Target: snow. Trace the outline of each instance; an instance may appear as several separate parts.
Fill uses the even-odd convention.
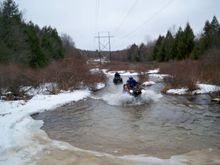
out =
[[[159,73],[159,68],[151,70],[150,70],[147,72],[145,73],[150,74],[154,74]]]
[[[170,89],[166,91],[167,94],[171,94],[180,95],[184,95],[188,93],[188,88],[181,88],[179,89]]]
[[[207,84],[197,84],[197,87],[200,89],[193,91],[193,94],[202,94],[216,92],[220,91],[220,86],[213,85]]]
[[[149,77],[152,77],[162,80],[165,78],[163,77],[167,77],[171,75],[165,74],[149,74]]]
[[[138,73],[131,70],[132,71],[110,71],[104,70],[103,72],[107,75],[111,76],[115,76],[113,75],[117,72],[122,76],[137,76],[138,74]]]
[[[209,93],[216,92],[220,91],[220,87],[218,86],[207,84],[197,84],[197,86],[199,89],[192,91],[192,94],[204,94]],[[171,94],[182,95],[188,94],[189,92],[188,88],[181,88],[179,89],[170,89],[166,91],[167,94]]]
[[[96,90],[99,90],[105,87],[105,84],[103,83],[97,83],[96,88]]]
[[[94,69],[90,69],[90,71],[92,74],[100,72],[100,69],[98,68],[92,68]]]
[[[150,86],[156,84],[154,81],[147,81],[142,84],[145,86]]]
[[[7,160],[8,164],[11,162],[17,162],[14,164],[19,164],[17,161],[22,160],[21,156],[17,158],[10,156],[12,151],[16,153],[17,152],[12,150],[17,149],[20,153],[24,147],[28,147],[32,140],[32,136],[35,132],[41,130],[39,129],[42,125],[44,121],[36,121],[31,118],[30,115],[39,112],[56,108],[56,107],[72,101],[77,101],[89,96],[90,92],[87,90],[79,90],[71,92],[66,92],[55,95],[46,95],[40,94],[35,96],[30,100],[26,102],[22,100],[20,101],[0,101],[0,130],[1,134],[0,147],[0,160]],[[23,155],[24,154],[28,151],[24,151]],[[35,150],[33,147],[31,150]],[[33,153],[35,152],[37,151],[33,151]]]

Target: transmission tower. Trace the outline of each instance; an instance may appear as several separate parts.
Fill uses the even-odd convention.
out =
[[[110,62],[111,60],[111,38],[112,38],[114,37],[110,35],[110,32],[98,32],[98,35],[94,37],[98,39],[98,50],[99,48],[98,53],[99,51],[100,65],[101,65],[102,61],[101,63],[102,57],[102,52],[108,52]]]

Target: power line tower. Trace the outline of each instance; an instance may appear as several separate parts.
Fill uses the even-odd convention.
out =
[[[98,36],[96,36],[94,37],[98,39],[98,50],[99,48],[98,53],[99,51],[100,65],[101,65],[102,61],[101,63],[102,57],[102,52],[108,52],[110,62],[111,60],[111,38],[112,38],[114,37],[110,35],[110,32],[98,32]]]

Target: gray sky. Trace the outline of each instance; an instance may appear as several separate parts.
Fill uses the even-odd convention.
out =
[[[36,1],[28,0],[15,0],[19,7],[19,9],[23,11],[25,19],[28,21],[30,20],[41,27],[49,25],[57,29],[60,34],[63,33],[69,34],[73,39],[77,47],[83,49],[88,49],[93,50],[98,49],[98,41],[94,37],[99,32],[104,32],[100,35],[106,35],[105,31],[109,31],[114,38],[111,39],[113,50],[126,48],[133,43],[141,44],[141,42],[146,43],[157,38],[160,34],[165,35],[168,29],[175,31],[180,26],[184,27],[188,21],[196,34],[201,32],[206,20],[211,20],[214,14],[220,22],[220,0],[34,0]]]

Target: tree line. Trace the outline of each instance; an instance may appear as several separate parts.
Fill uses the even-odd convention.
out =
[[[23,18],[23,14],[19,11],[18,6],[13,0],[5,0],[0,6],[0,63],[5,63],[3,64],[12,63],[20,64],[22,65],[35,68],[40,68],[48,65],[51,61],[63,58],[65,53],[65,49],[62,42],[62,38],[58,34],[57,30],[49,26],[44,26],[46,27],[41,28],[37,25],[31,22],[26,23]],[[63,37],[66,39],[66,36]]]
[[[215,15],[211,21],[212,22],[206,21],[204,26],[203,31],[200,35],[196,37],[189,23],[188,22],[183,30],[180,26],[178,30],[174,35],[169,29],[165,36],[159,35],[156,41],[150,44],[146,45],[142,44],[139,46],[135,44],[131,45],[127,50],[127,60],[131,62],[135,62],[146,61],[152,60],[161,62],[166,61],[173,60],[194,59],[198,59],[207,51],[212,48],[220,48],[220,25]]]

